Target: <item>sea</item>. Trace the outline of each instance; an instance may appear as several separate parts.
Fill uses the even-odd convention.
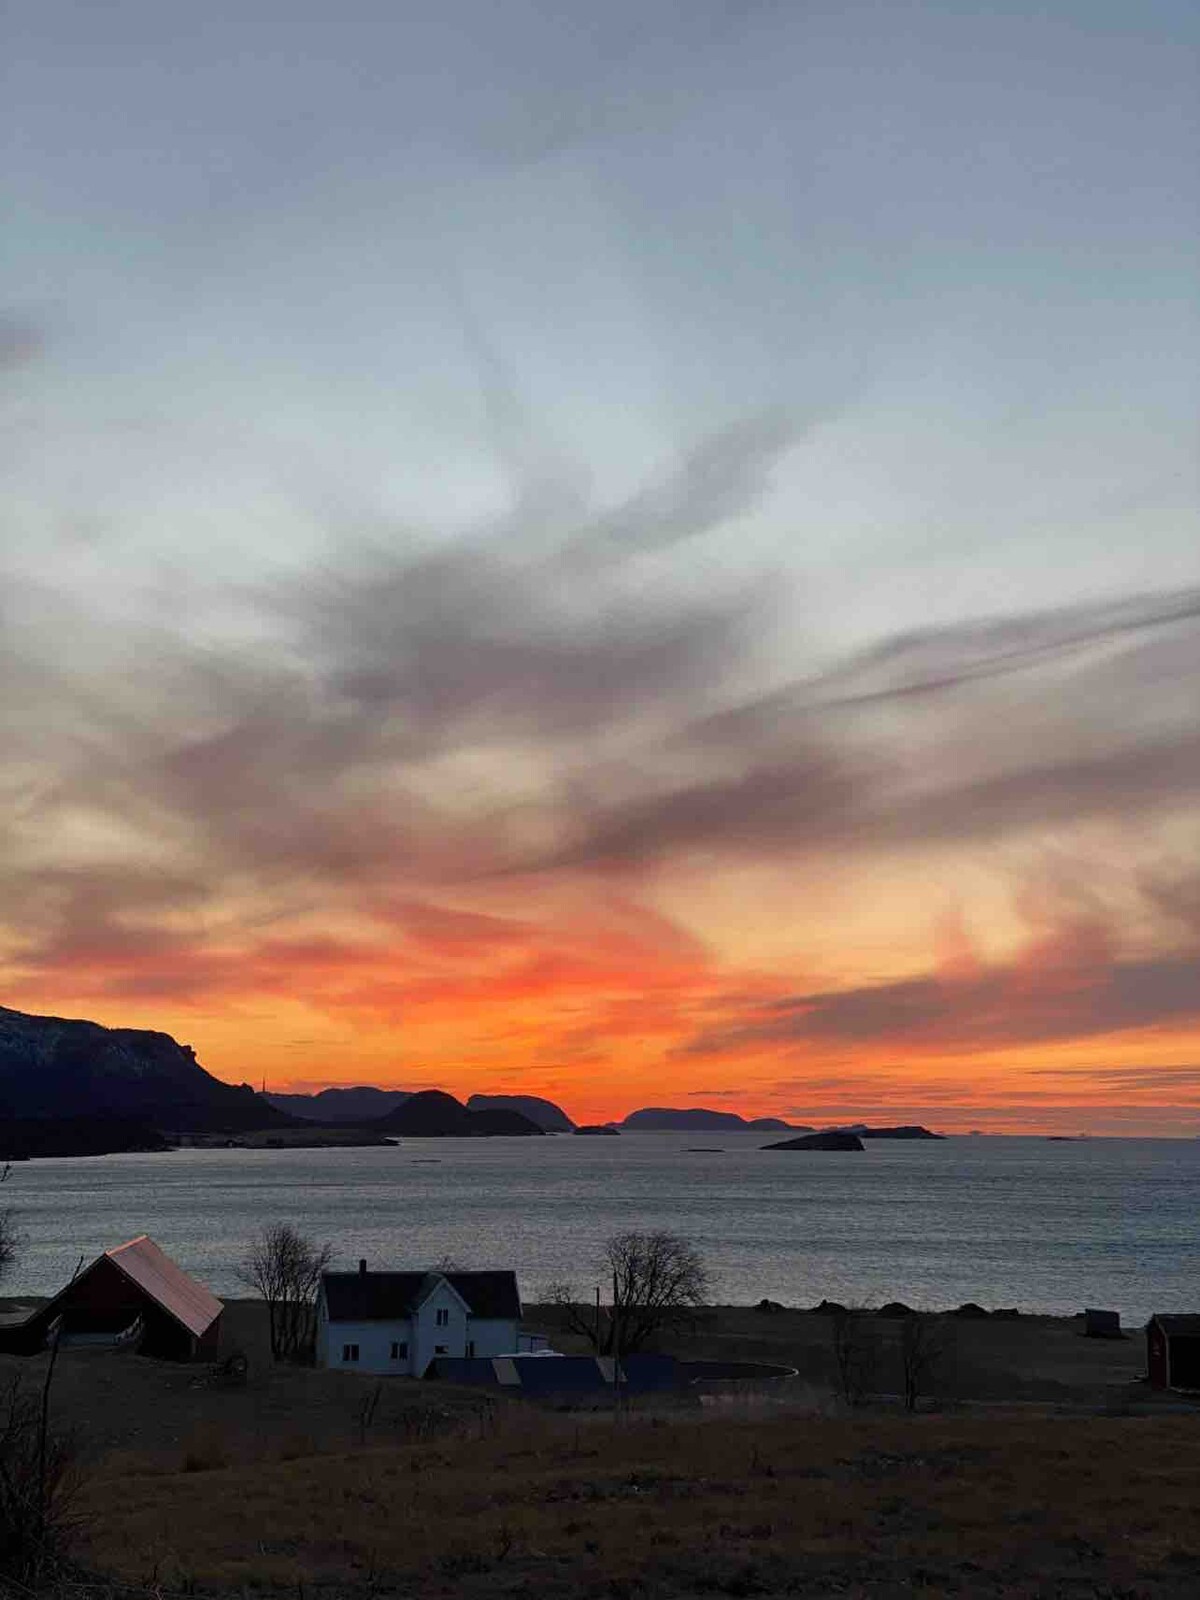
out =
[[[965,1136],[926,1142],[872,1141],[861,1153],[766,1151],[762,1133],[626,1133],[618,1138],[426,1139],[367,1149],[211,1150],[22,1162],[13,1167],[0,1199],[12,1211],[22,1242],[20,1258],[3,1285],[6,1295],[47,1294],[61,1286],[79,1262],[140,1233],[148,1233],[185,1268],[222,1296],[244,1293],[237,1267],[261,1225],[285,1220],[332,1249],[336,1266],[411,1269],[451,1262],[461,1268],[512,1267],[528,1303],[564,1282],[589,1299],[604,1279],[601,1257],[606,1239],[625,1230],[665,1229],[688,1238],[701,1253],[712,1275],[711,1302],[747,1304],[764,1298],[809,1307],[824,1298],[867,1306],[898,1299],[912,1306],[944,1310],[965,1303],[1066,1315],[1090,1306],[1117,1310],[1128,1327],[1156,1312],[1200,1312],[1200,1140],[1077,1139]]]

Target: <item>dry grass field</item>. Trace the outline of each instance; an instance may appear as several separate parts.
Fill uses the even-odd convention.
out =
[[[1141,1419],[878,1417],[845,1419],[782,1417],[622,1421],[507,1412],[454,1433],[405,1444],[231,1459],[218,1450],[168,1466],[125,1459],[90,1478],[83,1504],[92,1521],[83,1559],[92,1570],[149,1589],[290,1593],[363,1591],[421,1595],[637,1595],[906,1594],[1194,1597],[1200,1592],[1200,1529],[1196,1516],[1200,1433],[1192,1416]]]
[[[805,1313],[726,1308],[711,1312],[680,1353],[784,1361],[801,1369],[797,1380],[654,1411],[557,1413],[484,1391],[271,1366],[263,1348],[260,1306],[236,1302],[227,1309],[226,1342],[250,1355],[245,1384],[224,1384],[208,1370],[150,1362],[127,1352],[64,1350],[53,1394],[56,1422],[77,1432],[81,1452],[79,1564],[103,1585],[146,1594],[486,1596],[891,1595],[1200,1597],[1200,1412],[1151,1396],[1136,1380],[1144,1362],[1141,1340],[1087,1341],[1071,1321],[963,1322],[937,1396],[915,1417],[886,1400],[848,1413],[833,1398],[828,1320]],[[44,1358],[0,1365],[36,1384]]]

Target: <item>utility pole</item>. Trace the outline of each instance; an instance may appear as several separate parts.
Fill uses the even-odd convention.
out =
[[[612,1280],[612,1340],[614,1418],[619,1417],[621,1360],[620,1336],[621,1332],[617,1274],[614,1269]]]

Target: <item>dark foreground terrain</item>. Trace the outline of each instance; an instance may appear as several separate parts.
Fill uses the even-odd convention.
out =
[[[1177,1597],[1200,1595],[1200,1412],[1149,1396],[1138,1382],[1140,1342],[1084,1340],[1070,1322],[964,1323],[955,1387],[1017,1387],[1012,1375],[1039,1350],[1043,1365],[1024,1380],[1044,1393],[932,1398],[912,1417],[884,1398],[854,1412],[839,1405],[821,1368],[823,1320],[807,1313],[723,1308],[693,1340],[694,1353],[797,1357],[798,1378],[633,1413],[543,1411],[496,1393],[269,1366],[262,1348],[261,1307],[236,1302],[227,1309],[226,1343],[249,1357],[244,1381],[210,1369],[163,1366],[128,1353],[64,1350],[54,1390],[55,1421],[79,1432],[78,1562],[90,1579],[71,1594],[196,1594],[486,1596],[896,1595]],[[0,1361],[0,1379],[38,1383],[45,1359]]]

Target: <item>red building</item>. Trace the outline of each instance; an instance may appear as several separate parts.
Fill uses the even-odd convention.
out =
[[[1159,1389],[1200,1390],[1200,1315],[1154,1315],[1146,1327],[1149,1383]]]
[[[10,1353],[32,1354],[58,1337],[64,1345],[79,1344],[135,1345],[141,1354],[173,1360],[216,1359],[223,1304],[181,1269],[145,1234],[102,1254],[72,1279],[50,1302],[20,1324],[2,1330],[0,1348]]]

